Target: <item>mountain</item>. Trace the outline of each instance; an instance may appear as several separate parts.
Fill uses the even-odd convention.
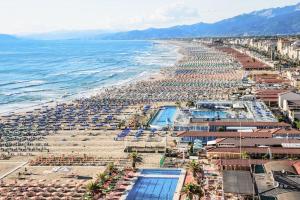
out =
[[[280,8],[271,8],[240,15],[214,23],[200,23],[189,25],[176,26],[167,28],[152,28],[144,30],[135,30],[126,32],[122,32],[99,36],[100,39],[118,39],[122,40],[139,39],[161,39],[176,38],[216,36],[223,36],[266,35],[273,35],[300,34],[300,2],[299,4]]]
[[[0,34],[0,41],[17,40],[15,39],[18,39],[14,36],[6,34]]]
[[[37,33],[24,35],[20,35],[20,37],[28,39],[39,40],[59,40],[78,39],[92,39],[97,36],[97,37],[102,36],[107,36],[105,35],[113,33],[108,31],[102,30],[84,30],[82,31],[56,31],[41,33]]]

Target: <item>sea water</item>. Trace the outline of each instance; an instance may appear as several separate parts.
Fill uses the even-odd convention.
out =
[[[49,41],[25,40],[17,40],[15,41],[0,41],[0,113],[3,113],[34,106],[53,101],[65,100],[87,95],[93,90],[108,86],[130,82],[136,80],[149,74],[158,72],[162,67],[172,65],[176,60],[177,54],[176,49],[173,45],[165,43],[149,41],[114,41],[92,40],[71,40]]]

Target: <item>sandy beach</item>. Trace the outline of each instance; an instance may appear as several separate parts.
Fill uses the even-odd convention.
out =
[[[239,86],[243,73],[230,57],[214,48],[208,47],[198,43],[178,41],[170,42],[178,47],[178,61],[172,66],[162,68],[160,73],[148,74],[129,83],[100,89],[91,94],[72,101],[56,102],[29,109],[19,110],[14,113],[4,115],[0,118],[4,137],[1,148],[1,157],[7,161],[1,161],[0,173],[5,174],[12,171],[2,178],[2,182],[34,185],[38,183],[49,184],[53,182],[60,185],[71,184],[75,187],[76,184],[81,184],[81,189],[90,179],[95,179],[97,174],[104,171],[106,164],[113,163],[119,167],[130,167],[131,163],[128,157],[130,148],[140,150],[143,161],[137,167],[148,168],[159,168],[162,156],[168,146],[172,146],[175,138],[163,131],[154,131],[149,128],[149,122],[159,107],[166,105],[173,105],[177,102],[184,103],[191,100],[197,100],[210,98],[219,99],[228,99],[228,95]],[[22,162],[29,162],[21,167],[15,168]],[[126,133],[126,137],[119,136]],[[214,58],[219,55],[219,59]],[[140,129],[144,130],[139,133]],[[83,181],[80,177],[84,177]]]

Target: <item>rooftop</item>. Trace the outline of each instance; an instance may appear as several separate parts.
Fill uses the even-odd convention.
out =
[[[242,194],[247,195],[251,195],[254,193],[255,193],[250,172],[246,171],[223,171],[223,180],[224,192],[227,193]]]
[[[240,140],[239,138],[226,138],[221,141],[217,142],[217,146],[232,145],[236,147],[242,146],[243,147],[248,147],[267,146],[277,146],[282,144],[283,143],[300,143],[300,140],[294,139],[288,139],[288,140],[284,138],[285,139],[279,138],[244,138]]]
[[[226,138],[235,138],[240,137],[240,135],[245,138],[270,138],[272,137],[272,133],[270,132],[261,133],[257,132],[210,132],[192,131],[184,131],[186,132],[182,132],[177,135],[179,137],[207,137]]]
[[[220,132],[197,131],[183,131],[177,134],[178,137],[207,137],[226,138],[239,138],[240,136],[243,138],[270,138],[273,136],[292,135],[300,135],[300,131],[295,129],[286,129],[278,128],[276,129],[259,129],[252,131],[244,132],[234,132],[230,131]]]
[[[273,147],[245,147],[247,148],[242,148],[242,152],[247,152],[251,154],[251,153],[266,154],[270,151],[269,150],[273,153],[271,154],[295,154],[300,155],[300,148],[291,148]],[[207,150],[207,153],[238,153],[240,152],[240,148],[234,147],[227,148],[225,147],[219,147],[215,148],[212,148]]]
[[[293,164],[293,166],[298,175],[300,175],[300,161],[296,162]]]
[[[286,173],[287,172],[294,174],[297,174],[296,170],[295,170],[290,162],[284,160],[280,161],[282,160],[278,161],[271,161],[264,164],[264,167],[267,173],[270,173],[274,171],[279,171],[280,173],[283,169]]]
[[[277,200],[299,200],[300,194],[300,192],[287,192],[285,193],[284,193],[277,195]]]
[[[243,122],[235,121],[212,121],[207,123],[209,124],[207,125],[212,126],[241,126],[248,126],[246,127],[254,126],[258,126],[275,127],[291,127],[291,125],[283,122],[261,122],[247,121]]]

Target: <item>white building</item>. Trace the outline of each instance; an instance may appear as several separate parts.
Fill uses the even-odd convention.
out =
[[[291,121],[294,121],[295,118],[300,119],[300,94],[299,94],[292,92],[287,92],[279,94],[278,104],[280,109],[281,109],[286,116],[288,116]]]
[[[300,61],[300,40],[299,40],[294,41],[286,39],[279,39],[277,43],[277,51],[283,56],[285,56],[291,59],[296,61]]]

